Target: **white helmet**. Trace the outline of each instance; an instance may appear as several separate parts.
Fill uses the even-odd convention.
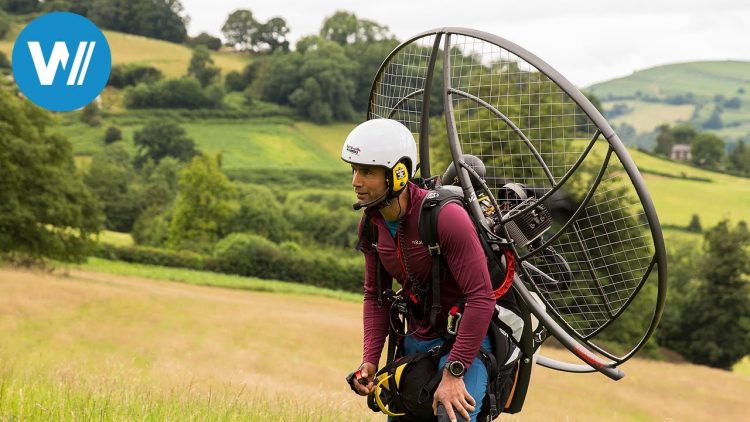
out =
[[[417,161],[417,148],[412,134],[406,126],[396,120],[379,118],[366,121],[360,124],[351,131],[346,139],[342,148],[341,157],[346,163],[381,166],[391,170],[400,161],[407,165],[409,177],[413,177],[416,169]]]

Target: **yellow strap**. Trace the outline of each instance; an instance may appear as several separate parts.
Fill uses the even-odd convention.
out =
[[[388,380],[392,376],[388,376],[380,379],[375,386],[375,390],[374,390],[373,394],[375,394],[375,400],[378,406],[382,412],[389,416],[396,417],[405,415],[405,413],[395,413],[390,411],[383,403],[380,396],[380,387],[383,382]]]

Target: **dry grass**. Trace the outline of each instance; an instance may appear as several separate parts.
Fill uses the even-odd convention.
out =
[[[367,410],[363,400],[349,392],[342,378],[360,359],[361,305],[311,296],[238,291],[79,271],[64,276],[0,269],[0,380],[0,420],[19,408],[19,401],[26,402],[27,418],[34,409],[64,407],[77,414],[106,415],[105,420],[143,417],[255,420],[262,415],[268,420],[384,420]],[[616,383],[596,374],[576,375],[557,373],[537,366],[524,412],[500,419],[516,421],[567,420],[589,421],[678,420],[746,420],[746,397],[750,396],[750,377],[691,365],[635,360],[624,367],[627,377]],[[566,352],[549,348],[544,352],[561,359]],[[141,408],[168,409],[155,413],[142,413]],[[74,420],[68,416],[57,419]]]
[[[104,33],[110,46],[113,64],[136,63],[151,65],[159,69],[169,78],[179,77],[186,74],[192,52],[190,48],[186,46],[136,35],[105,30]],[[215,65],[222,69],[222,76],[233,70],[240,71],[250,62],[246,55],[210,52]]]
[[[110,47],[113,65],[128,63],[135,63],[154,66],[163,72],[168,79],[186,75],[192,51],[188,46],[150,38],[108,30],[103,30],[104,34]],[[222,77],[232,70],[240,71],[250,62],[247,55],[221,52],[210,52],[215,65],[222,69]],[[23,26],[19,24],[14,24],[7,35],[0,43],[0,50],[10,58],[15,39]]]

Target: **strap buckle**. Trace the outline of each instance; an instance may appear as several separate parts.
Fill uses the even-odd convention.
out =
[[[439,244],[435,243],[437,244],[427,246],[429,252],[431,256],[439,255],[441,254],[441,250]]]

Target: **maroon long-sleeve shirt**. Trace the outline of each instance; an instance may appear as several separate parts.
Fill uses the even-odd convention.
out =
[[[447,204],[439,214],[437,226],[440,249],[450,271],[444,271],[441,286],[441,300],[442,312],[437,319],[437,325],[444,331],[448,312],[461,298],[465,298],[464,311],[454,345],[448,357],[449,361],[459,360],[468,368],[476,356],[487,329],[494,309],[495,301],[484,254],[474,226],[465,210],[459,204]],[[410,198],[408,208],[400,223],[405,227],[399,229],[395,238],[385,224],[382,214],[375,210],[365,210],[378,231],[378,255],[369,244],[364,244],[365,260],[364,305],[364,334],[363,361],[378,365],[389,327],[389,306],[377,307],[377,256],[381,261],[386,272],[382,272],[381,289],[391,288],[390,276],[394,277],[402,286],[407,297],[412,289],[402,262],[397,255],[398,233],[405,233],[406,254],[410,275],[420,283],[430,283],[432,259],[419,237],[418,224],[421,205],[428,191],[409,182],[408,191]],[[409,320],[409,331],[420,340],[437,338],[441,334],[429,324],[429,311],[422,320]]]

